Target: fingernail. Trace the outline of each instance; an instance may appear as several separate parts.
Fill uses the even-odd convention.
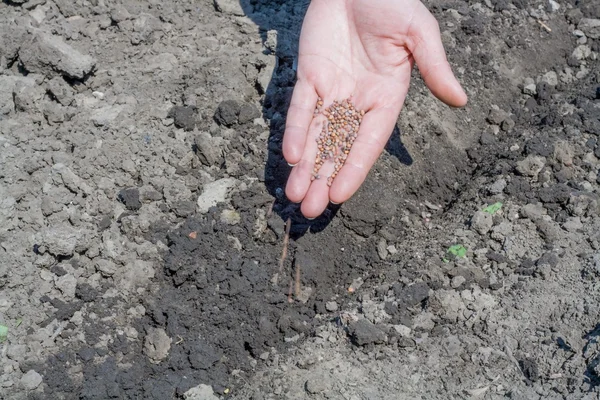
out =
[[[311,218],[306,217],[306,219],[311,221],[315,219],[315,217]]]
[[[297,164],[298,163],[294,164],[289,163],[287,164],[291,167],[295,167]]]
[[[330,201],[330,203],[335,205],[339,205],[341,203],[335,203],[337,202]]]

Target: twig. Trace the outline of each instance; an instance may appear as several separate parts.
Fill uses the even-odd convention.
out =
[[[271,203],[266,214],[266,218],[268,219],[272,214],[274,206],[276,202],[276,199],[274,199]]]
[[[294,281],[291,279],[290,280],[288,295],[288,303],[293,303],[293,297],[292,299],[293,290],[294,284],[293,286]]]
[[[288,249],[289,237],[291,226],[291,218],[288,218],[286,224],[284,240],[283,248],[282,253],[280,260],[280,261],[279,273],[280,277],[283,271],[284,263],[287,256]]]
[[[538,23],[545,29],[549,32],[552,32],[552,29],[543,22],[541,20],[537,20]]]
[[[300,283],[300,266],[298,262],[295,263],[296,267],[295,286],[295,295],[297,299],[300,295],[300,288],[301,290]]]

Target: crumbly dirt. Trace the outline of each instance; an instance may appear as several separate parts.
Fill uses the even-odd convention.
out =
[[[439,22],[448,57],[471,100],[463,110],[450,109],[432,97],[416,72],[407,100],[389,144],[359,192],[345,204],[331,207],[318,219],[307,221],[283,195],[289,168],[281,156],[281,137],[294,81],[294,63],[300,26],[308,1],[226,0],[208,1],[15,0],[0,2],[0,324],[9,330],[0,340],[0,397],[8,399],[565,399],[597,399],[600,395],[600,24],[598,2],[498,0],[426,2]],[[280,264],[288,220],[290,239],[284,263]]]

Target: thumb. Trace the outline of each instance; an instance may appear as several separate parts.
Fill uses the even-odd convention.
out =
[[[466,105],[467,101],[467,97],[460,84],[455,77],[447,60],[446,55],[441,39],[438,23],[434,16],[429,12],[423,4],[420,4],[414,15],[408,34],[409,38],[408,46],[415,60],[421,74],[426,84],[432,93],[439,99],[450,106],[459,107]]]

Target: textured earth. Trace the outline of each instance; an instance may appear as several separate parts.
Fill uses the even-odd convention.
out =
[[[281,138],[294,81],[298,34],[308,1],[258,0],[120,0],[4,0],[0,10],[0,399],[348,399],[599,399],[600,388],[600,1],[446,0],[425,2],[438,20],[449,59],[471,100],[465,109],[449,109],[428,93],[416,68],[409,95],[390,142],[360,191],[346,204],[331,207],[318,219],[307,221],[283,193],[289,169],[281,154]]]

